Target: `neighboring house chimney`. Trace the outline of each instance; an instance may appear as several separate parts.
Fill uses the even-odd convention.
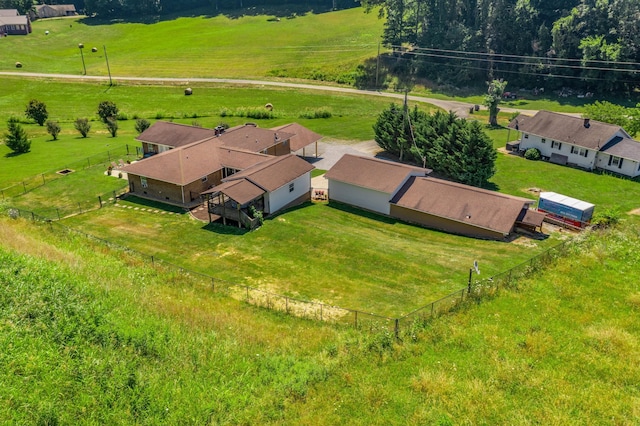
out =
[[[589,128],[590,126],[590,120],[589,118],[585,118],[584,121],[584,126],[585,128]]]

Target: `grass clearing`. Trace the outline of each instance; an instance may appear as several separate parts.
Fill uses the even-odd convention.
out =
[[[179,216],[136,210],[137,204],[125,200],[119,205],[132,207],[111,207],[65,220],[68,226],[193,270],[233,282],[253,286],[285,295],[390,316],[408,312],[465,286],[469,265],[478,260],[487,276],[503,271],[558,243],[556,238],[519,244],[477,240],[424,229],[338,204],[307,204],[271,218],[258,231],[248,232],[217,224],[207,225],[193,220],[187,215]]]

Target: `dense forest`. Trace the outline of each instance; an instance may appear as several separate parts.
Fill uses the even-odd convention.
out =
[[[580,89],[584,92],[630,91],[640,85],[638,67],[640,60],[640,2],[635,0],[361,0],[367,11],[378,11],[381,18],[386,19],[383,42],[394,51],[395,55],[412,76],[461,85],[500,78],[508,79],[511,86],[533,88],[559,89],[563,87]]]

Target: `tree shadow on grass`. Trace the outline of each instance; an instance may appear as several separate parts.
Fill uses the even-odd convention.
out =
[[[202,229],[211,232],[221,235],[228,235],[241,236],[246,234],[251,231],[244,228],[238,228],[237,225],[226,225],[216,222],[206,224]]]
[[[11,158],[19,156],[25,154],[29,153],[30,151],[26,152],[10,152],[6,154],[5,153],[5,158]]]

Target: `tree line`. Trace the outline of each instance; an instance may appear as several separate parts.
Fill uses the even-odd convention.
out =
[[[142,19],[152,16],[164,14],[178,13],[198,8],[209,8],[214,12],[255,7],[271,7],[275,6],[300,7],[308,9],[318,9],[325,10],[351,8],[360,4],[355,0],[307,0],[303,1],[297,0],[46,0],[45,4],[73,4],[79,12],[105,19],[119,18]],[[26,14],[33,6],[39,2],[31,0],[0,0],[0,9],[18,9],[21,14]]]
[[[379,17],[386,19],[382,43],[393,49],[399,61],[403,61],[415,76],[443,82],[453,82],[457,85],[502,78],[519,87],[557,89],[563,87],[571,87],[593,92],[630,91],[640,86],[640,74],[636,72],[640,58],[640,2],[635,0],[361,0],[367,11],[379,11]]]

